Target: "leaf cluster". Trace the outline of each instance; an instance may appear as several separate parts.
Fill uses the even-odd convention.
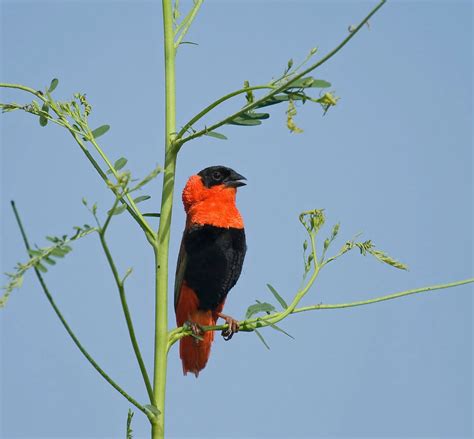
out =
[[[5,273],[9,280],[9,282],[1,288],[4,292],[0,299],[0,309],[5,306],[9,297],[13,290],[21,287],[23,283],[23,278],[25,273],[32,268],[36,269],[43,273],[48,272],[47,265],[51,266],[56,265],[56,260],[63,258],[73,249],[69,244],[99,230],[86,224],[80,227],[74,226],[75,233],[71,236],[66,235],[58,236],[48,236],[45,238],[53,244],[46,247],[38,247],[29,250],[29,254],[30,258],[25,262],[19,262],[14,268],[15,272]]]
[[[244,87],[221,98],[211,104],[186,123],[177,134],[176,143],[182,144],[190,140],[204,135],[224,140],[228,138],[215,129],[224,125],[251,126],[261,125],[263,121],[270,118],[270,113],[257,111],[260,109],[283,103],[288,103],[286,112],[288,129],[293,133],[301,133],[303,130],[297,126],[294,120],[297,113],[297,103],[302,104],[309,102],[317,103],[322,107],[324,114],[333,106],[337,104],[338,98],[331,92],[324,90],[331,87],[331,82],[304,74],[314,69],[317,63],[305,69],[303,68],[318,51],[313,48],[303,62],[295,67],[292,59],[288,61],[287,65],[282,75],[278,78],[261,85],[251,86],[249,81],[244,81]],[[205,116],[205,115],[225,101],[241,94],[245,94],[245,105],[235,113],[210,126],[206,126],[198,132],[193,125]],[[267,90],[267,94],[256,98],[254,92],[258,90]],[[320,89],[319,96],[314,96],[313,91]]]
[[[325,223],[324,209],[315,209],[303,212],[298,216],[309,237],[303,242],[303,260],[304,264],[303,281],[310,272],[312,276],[306,283],[295,295],[290,304],[280,294],[271,284],[266,284],[269,290],[281,307],[281,311],[277,311],[277,307],[270,303],[256,300],[256,303],[249,306],[245,315],[245,319],[242,325],[245,330],[254,331],[267,348],[269,347],[258,328],[269,326],[291,337],[291,336],[275,324],[293,312],[298,304],[311,288],[314,283],[319,272],[324,266],[354,249],[358,249],[360,254],[365,255],[370,254],[380,261],[397,269],[407,270],[407,266],[393,258],[383,251],[376,249],[372,241],[368,240],[360,242],[353,240],[346,241],[338,253],[326,259],[326,253],[337,238],[340,230],[340,223],[335,224],[332,228],[330,235],[324,239],[321,255],[318,259],[317,249],[318,245],[317,238]]]

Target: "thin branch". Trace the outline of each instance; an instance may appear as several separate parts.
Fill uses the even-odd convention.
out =
[[[348,308],[372,304],[380,302],[399,298],[410,295],[450,288],[467,284],[474,283],[474,278],[470,278],[464,280],[443,284],[435,285],[408,290],[378,297],[366,300],[347,303],[333,304],[320,304],[307,306],[293,309],[290,313],[284,312],[275,313],[260,317],[239,322],[240,327],[239,331],[250,332],[257,328],[269,326],[281,320],[288,315],[303,312],[316,310]],[[170,347],[178,340],[186,335],[190,335],[190,331],[180,327],[170,332]],[[227,324],[221,325],[203,327],[203,331],[220,331],[228,328]]]
[[[117,206],[118,198],[112,207],[103,228],[99,232],[100,241],[108,262],[118,289],[122,307],[126,322],[130,338],[133,348],[145,385],[151,404],[153,404],[154,399],[152,386],[143,359],[135,333],[133,323],[129,309],[126,297],[124,283],[119,274],[105,238],[105,232],[112,216],[114,210]]]
[[[275,87],[268,85],[262,85],[258,86],[255,86],[243,88],[230,93],[226,95],[215,101],[205,108],[200,112],[194,116],[191,120],[184,125],[182,129],[178,132],[177,137],[178,139],[182,137],[187,131],[191,127],[199,120],[216,107],[222,103],[234,97],[247,92],[250,91],[262,89],[274,89]]]
[[[331,58],[343,48],[358,32],[368,21],[386,2],[386,0],[382,0],[359,24],[339,45],[320,60],[306,69],[296,75],[289,81],[275,88],[269,93],[249,104],[243,107],[238,111],[218,122],[202,130],[196,132],[186,137],[178,140],[181,145],[191,140],[201,136],[226,124],[232,120],[257,107],[262,103],[272,97],[288,88],[289,84],[303,77],[320,66]]]
[[[149,417],[151,416],[150,412],[142,405],[120,387],[98,364],[83,346],[69,325],[60,311],[48,289],[42,276],[38,269],[34,268],[37,277],[45,295],[46,295],[47,299],[64,327],[80,351],[101,376],[114,388],[131,403],[144,413]],[[12,200],[11,205],[19,228],[27,251],[31,249],[20,217],[14,202]]]
[[[99,174],[106,184],[109,183],[108,177],[86,147],[81,139],[81,134],[76,131],[63,117],[60,122],[46,115],[47,119],[66,128],[71,134],[89,161]],[[127,205],[127,210],[144,231],[150,243],[153,239],[154,234],[153,230],[141,213],[134,202],[130,195],[126,194],[125,196],[129,203],[126,202],[123,196],[120,199],[120,203]],[[48,103],[57,116],[61,118],[61,115],[57,108],[46,98],[42,92],[23,85],[4,83],[0,83],[0,88],[8,88],[21,90],[32,94],[45,103]],[[104,160],[114,176],[118,179],[118,174],[99,146],[92,137],[91,143]]]
[[[182,30],[175,42],[175,49],[177,49],[181,43],[184,37],[187,33],[199,10],[204,0],[197,0],[194,4],[193,8],[191,10],[183,20],[177,27],[175,31],[175,35],[176,37],[182,28]]]
[[[372,304],[384,301],[395,299],[406,296],[425,292],[429,292],[468,284],[474,282],[474,278],[470,278],[468,279],[445,284],[436,285],[414,289],[391,294],[371,299],[347,303],[333,304],[321,304],[308,306],[295,309],[293,313],[305,312],[306,311],[322,309],[336,309],[353,307]]]

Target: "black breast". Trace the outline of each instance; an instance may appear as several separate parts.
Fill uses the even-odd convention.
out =
[[[236,283],[240,275],[246,251],[245,233],[243,229],[225,228],[205,225],[201,226],[194,226],[185,233],[183,244],[186,252],[186,268],[184,274],[184,279],[187,283],[196,293],[199,299],[199,308],[204,310],[215,309],[226,297],[229,291]]]

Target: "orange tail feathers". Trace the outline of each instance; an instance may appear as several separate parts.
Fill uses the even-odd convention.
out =
[[[190,336],[186,336],[180,340],[180,357],[182,361],[184,375],[188,372],[194,373],[197,378],[199,373],[206,365],[210,355],[211,346],[214,339],[214,332],[210,331],[202,334],[202,341]],[[176,318],[178,326],[182,326],[187,320],[202,326],[210,326],[215,325],[216,320],[211,310],[205,311],[198,309],[198,299],[194,291],[183,282],[179,299],[176,309]]]

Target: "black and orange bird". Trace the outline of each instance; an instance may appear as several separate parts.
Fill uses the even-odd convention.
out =
[[[186,336],[180,340],[180,355],[185,376],[189,371],[197,376],[206,365],[214,337],[213,331],[202,333],[201,326],[214,326],[219,317],[226,321],[230,327],[222,334],[225,339],[230,339],[234,333],[238,331],[238,322],[231,317],[222,313],[226,297],[240,276],[246,251],[246,241],[243,220],[236,206],[236,196],[237,188],[245,185],[243,176],[225,166],[213,166],[204,169],[197,174],[190,177],[182,193],[182,199],[187,217],[177,265],[175,287],[175,307],[177,326],[187,324],[195,334],[201,337]]]

